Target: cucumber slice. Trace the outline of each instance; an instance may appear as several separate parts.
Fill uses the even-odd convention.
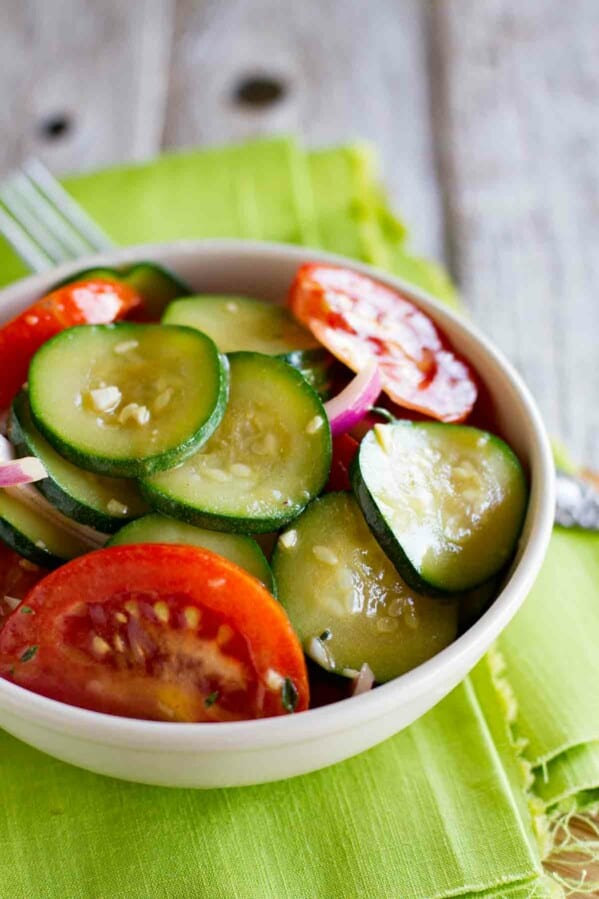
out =
[[[417,593],[405,584],[371,533],[354,498],[349,493],[330,493],[314,501],[302,515],[280,536],[272,561],[280,599],[308,655],[327,670],[351,676],[367,662],[379,682],[387,681],[410,670],[431,657],[454,640],[457,633],[458,602],[441,602]]]
[[[135,289],[144,300],[144,305],[151,316],[159,319],[169,303],[177,297],[186,296],[191,293],[191,288],[170,271],[157,263],[143,262],[119,269],[105,268],[91,268],[80,271],[56,285],[56,289],[72,282],[97,278],[125,282]]]
[[[111,325],[80,326],[63,331],[43,345],[33,358],[29,373],[29,393],[32,415],[37,427],[60,454],[81,467],[99,474],[123,477],[132,477],[166,469],[184,460],[206,441],[220,423],[226,406],[228,386],[227,363],[207,336],[184,327],[120,323]]]
[[[76,525],[52,507],[35,490],[24,488],[0,489],[0,539],[22,556],[34,563],[47,568],[54,568],[75,557],[86,553],[103,545],[106,539],[105,535],[92,532],[80,525]],[[32,496],[38,498],[38,502],[32,501]]]
[[[222,295],[202,295],[179,299],[169,305],[163,317],[163,323],[184,325],[198,329],[212,338],[221,352],[251,351],[268,355],[286,355],[295,351],[316,350],[320,355],[325,352],[310,332],[297,323],[287,308],[264,301],[247,297]]]
[[[201,450],[176,469],[142,480],[142,490],[149,504],[168,515],[208,529],[248,533],[263,533],[277,529],[297,516],[311,499],[321,491],[328,477],[331,455],[331,436],[327,416],[320,400],[298,371],[279,359],[260,354],[243,352],[230,355],[231,395],[222,424]]]
[[[471,589],[489,579],[501,569],[513,555],[526,512],[528,490],[522,467],[512,450],[496,436],[472,427],[437,423],[402,422],[379,424],[363,439],[352,469],[352,486],[371,530],[406,581],[416,589],[433,594],[451,593]]]
[[[144,543],[169,543],[198,546],[211,550],[243,568],[259,580],[272,594],[276,595],[274,581],[271,570],[262,551],[256,542],[248,536],[205,530],[156,514],[149,514],[127,525],[111,538],[108,545]]]
[[[43,463],[49,476],[34,485],[53,505],[68,517],[106,533],[112,533],[122,527],[124,523],[145,514],[147,506],[141,496],[137,482],[121,478],[110,478],[82,470],[58,454],[37,429],[32,418],[27,391],[22,391],[14,400],[11,411],[9,425],[10,438],[19,455],[36,455]]]

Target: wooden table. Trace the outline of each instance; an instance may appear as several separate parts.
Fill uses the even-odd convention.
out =
[[[414,249],[444,260],[459,283],[474,318],[518,366],[538,400],[551,432],[565,440],[578,460],[599,467],[599,251],[599,9],[597,0],[338,0],[149,0],[127,3],[120,0],[3,0],[0,33],[2,103],[0,107],[0,175],[30,150],[41,156],[54,171],[88,169],[114,162],[151,156],[163,148],[222,142],[275,131],[298,132],[313,146],[365,136],[381,149],[384,178],[399,212],[411,225]],[[270,103],[255,106],[239,98],[240,87],[257,76],[275,81],[264,93],[282,94]]]
[[[566,441],[578,460],[599,468],[599,95],[599,0],[434,0],[201,0],[88,0],[2,0],[0,46],[2,101],[0,108],[0,175],[29,151],[39,155],[55,172],[92,168],[119,161],[147,158],[166,148],[223,142],[277,131],[299,132],[309,144],[320,145],[361,137],[371,139],[381,150],[384,178],[398,211],[411,225],[414,249],[445,261],[460,286],[473,317],[517,365],[537,398],[551,432]]]

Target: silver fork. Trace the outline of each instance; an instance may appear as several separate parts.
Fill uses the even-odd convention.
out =
[[[45,271],[62,262],[73,260],[90,253],[111,249],[114,245],[103,231],[62,187],[41,162],[32,158],[0,185],[0,231],[29,268],[35,272]],[[557,497],[556,522],[566,527],[578,527],[599,531],[599,492],[583,480],[557,469]]]
[[[114,245],[102,230],[64,189],[39,160],[31,158],[0,184],[0,231],[32,272],[45,271],[63,262],[73,260],[91,253],[111,249]]]

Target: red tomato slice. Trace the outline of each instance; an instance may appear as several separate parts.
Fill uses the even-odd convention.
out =
[[[351,489],[349,474],[350,467],[359,447],[358,441],[348,434],[344,433],[332,439],[332,461],[329,479],[325,488],[325,492],[347,491]]]
[[[111,714],[166,721],[229,721],[281,715],[308,708],[309,690],[303,650],[283,609],[258,581],[232,563],[207,550],[189,546],[150,544],[111,547],[77,558],[44,578],[25,598],[30,614],[15,610],[0,633],[0,675],[28,689],[63,702]]]
[[[394,290],[368,277],[338,266],[308,263],[299,268],[290,290],[289,303],[293,313],[327,349],[354,371],[360,371],[370,359],[376,359],[380,368],[384,391],[398,404],[443,421],[460,422],[468,416],[477,397],[477,384],[473,373],[465,361],[454,352],[447,339],[428,316]]]
[[[26,380],[30,360],[38,348],[47,340],[64,329],[81,324],[99,324],[110,323],[143,303],[141,297],[128,285],[116,282],[94,279],[69,284],[45,296],[9,322],[0,327],[0,358],[2,365],[2,377],[0,383],[0,409],[6,408]]]
[[[12,613],[14,605],[10,601],[15,599],[22,600],[33,586],[48,573],[46,570],[22,558],[6,545],[0,542],[0,629],[4,621]]]

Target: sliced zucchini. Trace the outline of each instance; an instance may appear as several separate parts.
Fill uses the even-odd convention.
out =
[[[142,490],[150,505],[168,515],[209,529],[248,533],[263,533],[277,529],[297,516],[310,500],[320,492],[326,482],[330,468],[331,440],[329,423],[322,403],[298,371],[279,359],[260,354],[243,352],[230,355],[231,395],[222,424],[203,448],[178,468],[143,479]]]
[[[253,298],[226,295],[202,295],[179,299],[169,305],[163,317],[163,323],[184,325],[196,328],[212,338],[221,352],[251,351],[279,357],[300,371],[320,396],[328,396],[330,389],[330,380],[334,357],[316,341],[314,337],[295,320],[287,308]]]
[[[124,523],[145,514],[148,508],[141,495],[136,481],[120,478],[110,478],[81,469],[59,455],[38,430],[32,418],[27,391],[23,390],[13,401],[9,423],[9,436],[19,455],[36,455],[43,463],[49,476],[34,485],[53,505],[68,517],[106,533],[112,533],[122,527]]]
[[[263,583],[270,592],[275,595],[274,581],[271,570],[262,551],[256,542],[248,536],[205,530],[156,514],[149,514],[127,525],[111,538],[108,545],[144,543],[170,543],[199,546],[210,550],[226,558],[243,568]]]
[[[0,538],[19,554],[32,562],[47,568],[54,568],[75,557],[98,548],[104,544],[106,536],[90,530],[80,525],[76,525],[51,506],[44,498],[30,488],[19,487],[0,490]]]
[[[112,476],[132,477],[166,469],[184,460],[208,439],[222,419],[227,400],[228,384],[227,363],[207,336],[185,327],[121,323],[110,325],[80,326],[63,331],[43,345],[33,358],[29,373],[29,397],[34,422],[53,447],[68,460],[88,470]]]
[[[353,496],[348,493],[330,493],[314,501],[304,512],[279,538],[272,563],[280,599],[308,655],[325,669],[353,677],[364,663],[368,664],[379,682],[387,681],[408,671],[430,658],[454,640],[457,633],[458,603],[438,601],[417,593],[403,581],[371,533]]]
[[[163,323],[184,325],[198,329],[212,338],[221,352],[251,351],[268,355],[286,355],[298,351],[313,350],[322,355],[326,353],[310,332],[297,323],[287,308],[265,301],[247,297],[223,295],[201,295],[176,300],[169,305],[163,317]]]
[[[528,490],[522,467],[512,450],[498,437],[472,427],[437,423],[402,422],[379,424],[363,439],[352,468],[352,486],[369,525],[382,547],[408,583],[416,589],[433,594],[451,593],[471,589],[489,579],[501,569],[513,555],[526,512]]]
[[[143,299],[146,310],[152,318],[159,319],[169,303],[177,297],[188,296],[191,292],[191,288],[183,282],[171,271],[156,263],[148,262],[143,262],[119,269],[107,268],[91,268],[80,271],[57,285],[58,288],[72,282],[97,278],[125,282],[138,292]]]

